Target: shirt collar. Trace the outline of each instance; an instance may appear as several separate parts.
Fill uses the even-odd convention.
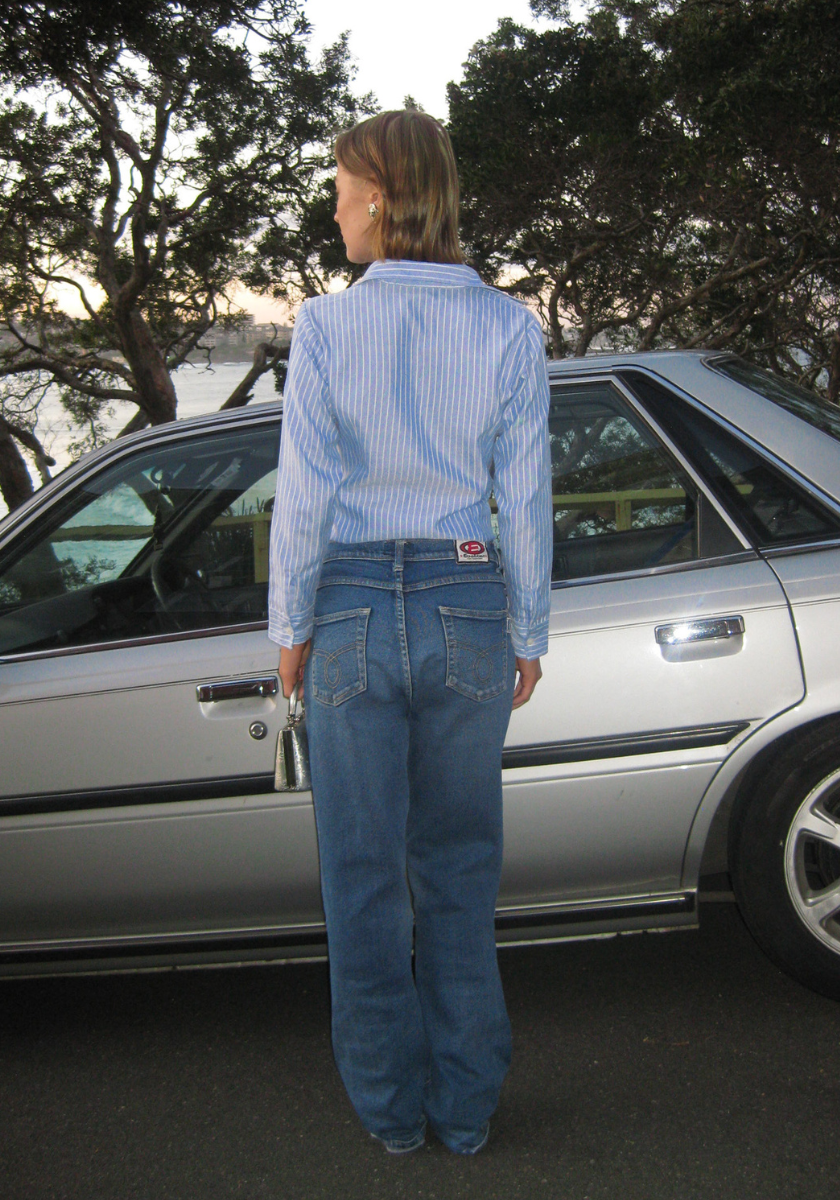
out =
[[[464,264],[447,264],[422,262],[411,260],[387,260],[372,262],[358,283],[377,281],[411,285],[446,287],[486,287],[475,270]]]

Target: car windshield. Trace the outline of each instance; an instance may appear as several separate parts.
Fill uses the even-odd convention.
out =
[[[840,442],[840,407],[829,403],[808,390],[783,379],[739,358],[728,356],[708,362],[709,366],[716,371],[756,392],[836,439]]]

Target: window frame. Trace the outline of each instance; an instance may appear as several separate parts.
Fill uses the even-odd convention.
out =
[[[713,508],[719,518],[742,545],[743,549],[716,556],[699,556],[688,561],[578,577],[566,580],[552,580],[551,591],[601,582],[662,575],[701,569],[723,562],[730,563],[753,560],[759,556],[737,523],[733,521],[691,461],[653,419],[625,382],[611,369],[594,372],[590,369],[578,372],[549,375],[550,402],[558,391],[565,387],[599,383],[612,386],[629,406],[642,425],[679,465],[697,489],[703,500]],[[662,381],[651,372],[645,372],[658,382]]]
[[[104,471],[110,471],[123,460],[159,446],[172,447],[185,440],[199,439],[218,434],[221,438],[228,434],[247,433],[261,426],[278,430],[278,446],[282,428],[282,412],[274,408],[269,412],[250,415],[246,418],[220,420],[200,418],[194,422],[183,422],[184,428],[171,429],[163,436],[145,431],[122,443],[110,443],[88,461],[69,467],[52,481],[55,491],[43,505],[37,503],[38,493],[20,514],[11,513],[12,523],[5,536],[0,537],[0,555],[21,539],[33,534],[32,547],[38,543],[38,528],[50,512],[68,501],[72,492]],[[232,624],[210,625],[195,629],[164,631],[147,635],[69,646],[0,654],[0,665],[39,659],[44,659],[169,643],[193,639],[267,630],[269,622],[265,619]]]
[[[840,429],[833,431],[817,420],[808,418],[793,404],[776,398],[760,387],[727,371],[727,364],[734,363],[743,365],[749,371],[756,371],[760,377],[766,377],[772,382],[776,382],[780,392],[789,387],[795,400],[798,393],[802,393],[802,402],[809,402],[817,413],[825,411],[837,418],[840,414],[831,410],[836,408],[806,387],[781,377],[774,376],[772,372],[733,353],[723,353],[704,359],[704,365],[708,370],[732,383],[769,402],[779,409],[793,416],[805,424],[832,439],[836,443],[840,443]]]
[[[624,366],[615,367],[617,372],[630,371],[647,376],[652,382],[674,395],[677,400],[696,410],[700,415],[718,426],[729,436],[742,443],[759,458],[766,462],[794,485],[802,490],[817,504],[828,509],[840,522],[840,502],[826,493],[788,462],[759,442],[752,436],[668,379],[637,363],[629,362]],[[716,489],[705,477],[705,473],[691,462],[693,474],[700,481],[706,495],[715,500],[718,511],[726,515],[727,522],[755,552],[761,558],[776,557],[840,545],[840,534],[828,534],[785,544],[759,544],[741,524],[736,514],[729,515],[723,501],[719,500]],[[754,392],[755,397],[774,407],[774,402]],[[647,421],[658,429],[655,419],[646,413]],[[660,435],[670,442],[666,435],[660,431]],[[624,387],[629,390],[631,386],[625,382]],[[807,428],[815,428],[804,421]]]

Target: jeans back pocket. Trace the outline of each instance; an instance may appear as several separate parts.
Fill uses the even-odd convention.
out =
[[[508,669],[508,615],[506,610],[479,610],[439,607],[444,629],[447,658],[446,686],[475,701],[487,701],[497,696],[506,688]]]
[[[370,608],[360,608],[315,617],[311,655],[310,680],[312,694],[321,703],[336,706],[366,690],[366,637]]]

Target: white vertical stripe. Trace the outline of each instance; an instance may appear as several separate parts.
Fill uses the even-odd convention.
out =
[[[517,652],[531,658],[546,650],[552,547],[550,459],[547,427],[548,383],[542,334],[535,318],[520,303],[482,284],[476,273],[466,266],[405,262],[374,263],[360,282],[343,292],[307,301],[300,310],[293,339],[284,398],[284,420],[271,541],[268,636],[285,646],[305,641],[311,632],[315,589],[328,540],[352,543],[399,538],[493,538],[487,499],[492,483],[499,506],[499,524]]]

